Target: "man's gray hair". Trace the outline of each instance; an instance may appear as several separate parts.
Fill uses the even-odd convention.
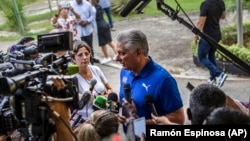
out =
[[[142,54],[145,56],[149,56],[148,55],[149,48],[147,38],[145,34],[139,30],[137,29],[128,29],[130,30],[126,30],[122,32],[117,35],[117,41],[123,44],[126,49],[130,50],[130,52],[134,52],[138,49],[140,48],[142,50]]]

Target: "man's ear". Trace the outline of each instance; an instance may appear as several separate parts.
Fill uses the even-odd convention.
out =
[[[190,108],[187,108],[187,112],[186,110],[187,114],[187,116],[190,121],[192,118],[192,114]]]
[[[141,49],[137,49],[136,51],[136,55],[138,55],[142,54],[142,50]]]

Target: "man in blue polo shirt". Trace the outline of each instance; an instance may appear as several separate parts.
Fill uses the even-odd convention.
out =
[[[146,118],[146,124],[154,124],[151,117],[152,112],[150,107],[144,100],[146,95],[151,95],[154,105],[159,116],[166,116],[171,121],[179,124],[183,124],[185,120],[183,106],[183,104],[176,81],[167,70],[155,62],[153,60],[148,54],[149,49],[146,35],[139,30],[135,29],[130,29],[118,34],[117,39],[117,48],[118,54],[117,59],[122,65],[122,69],[120,75],[120,91],[119,96],[122,103],[125,96],[124,89],[124,84],[129,84],[131,88],[131,97],[136,106],[137,116]],[[121,116],[120,118],[121,122],[125,121]]]

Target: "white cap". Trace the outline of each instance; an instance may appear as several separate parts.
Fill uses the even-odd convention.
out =
[[[59,6],[61,6],[63,8],[69,8],[70,6],[70,2],[64,1],[62,2],[60,2]]]

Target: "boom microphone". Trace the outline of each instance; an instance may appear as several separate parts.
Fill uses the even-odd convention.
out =
[[[124,83],[124,90],[125,98],[130,104],[132,102],[131,95],[131,89],[130,84],[126,83],[125,85]]]
[[[130,0],[124,7],[120,13],[120,16],[125,17],[136,7],[137,7],[136,11],[138,12],[136,13],[142,13],[142,9],[152,0]],[[136,6],[140,3],[141,3],[138,7]]]
[[[153,103],[154,103],[154,100],[152,96],[148,94],[148,96],[147,94],[144,98],[145,103],[146,103],[150,106],[152,113],[156,116],[158,116],[158,114]]]
[[[94,88],[95,84],[96,86],[97,81],[95,79],[91,79],[90,84],[89,91],[92,92]]]

